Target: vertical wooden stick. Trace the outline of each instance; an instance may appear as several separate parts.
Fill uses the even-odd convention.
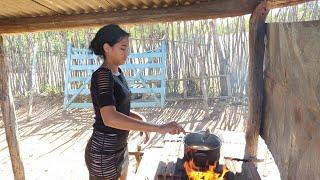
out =
[[[0,91],[0,98],[2,114],[5,127],[6,139],[8,144],[11,161],[15,180],[24,180],[25,178],[24,169],[23,164],[21,160],[18,141],[18,134],[16,131],[17,127],[15,109],[12,95],[11,90],[9,83],[9,73],[7,67],[7,63],[5,62],[3,49],[4,49],[2,36],[0,34]]]
[[[35,89],[36,72],[37,53],[38,48],[36,43],[32,43],[34,44],[33,53],[31,57],[32,59],[31,75],[30,82],[29,103],[29,107],[28,112],[27,121],[30,121],[31,119],[33,107],[33,96]]]
[[[259,134],[262,115],[263,97],[263,67],[265,46],[264,39],[266,32],[266,27],[265,20],[269,10],[265,1],[258,5],[252,14],[250,18],[249,39],[249,95],[249,117],[246,129],[246,157],[255,158],[257,154],[257,150]]]

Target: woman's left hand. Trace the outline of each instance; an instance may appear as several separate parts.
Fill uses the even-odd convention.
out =
[[[145,144],[149,141],[150,137],[150,133],[148,132],[140,132],[140,136],[144,136],[143,144],[144,143]]]
[[[142,115],[136,112],[131,110],[130,112],[130,116],[138,120],[146,122],[146,118]],[[140,136],[144,136],[144,140],[143,141],[145,145],[149,140],[150,138],[150,133],[148,132],[140,132],[140,134],[139,132]]]

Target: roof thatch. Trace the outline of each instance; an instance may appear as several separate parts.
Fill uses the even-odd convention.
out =
[[[237,16],[246,14],[250,14],[261,0],[171,0],[53,0],[0,0],[0,33],[15,33],[67,28],[72,28],[90,26],[98,26],[109,23],[116,23],[120,24],[137,23],[158,22],[184,20],[189,20],[215,18]],[[270,8],[292,5],[311,0],[269,0],[268,4]]]

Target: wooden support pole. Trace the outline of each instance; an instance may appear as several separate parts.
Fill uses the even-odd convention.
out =
[[[20,153],[18,141],[18,135],[16,131],[17,128],[16,121],[15,109],[9,83],[9,75],[7,67],[7,63],[5,62],[4,55],[3,39],[1,35],[0,36],[0,91],[0,97],[1,107],[5,128],[6,138],[8,145],[12,166],[13,171],[15,180],[24,180],[25,178],[24,169],[23,164],[20,157]]]
[[[265,45],[264,40],[266,32],[266,27],[265,20],[267,15],[269,11],[266,0],[257,6],[253,12],[250,18],[249,35],[249,81],[249,107],[248,105],[249,117],[246,129],[246,153],[245,158],[256,158],[259,134],[262,115],[263,97],[263,68]]]

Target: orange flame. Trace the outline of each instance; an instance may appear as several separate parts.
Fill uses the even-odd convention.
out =
[[[209,165],[209,169],[205,171],[201,171],[199,167],[196,166],[193,160],[193,159],[189,161],[184,162],[184,167],[187,174],[189,180],[223,180],[225,174],[229,171],[227,167],[223,165],[223,169],[221,173],[219,173],[215,172],[216,166],[216,161],[213,165]]]

